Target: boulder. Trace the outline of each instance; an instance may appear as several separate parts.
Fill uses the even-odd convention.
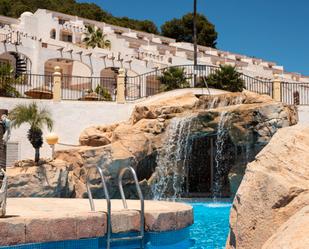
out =
[[[55,160],[48,163],[45,163],[39,166],[33,166],[36,164],[33,162],[32,166],[7,168],[8,184],[8,196],[11,197],[73,197],[73,187],[69,183],[68,179],[69,179],[71,170],[67,163],[63,161],[59,160]]]
[[[111,124],[113,125],[103,126],[95,126],[86,128],[80,135],[79,141],[81,145],[90,146],[94,146],[94,147],[107,145],[107,144],[111,143],[111,141],[112,131],[120,124]]]
[[[278,229],[266,242],[261,249],[278,249],[282,248],[297,249],[305,249],[309,248],[309,235],[308,237],[309,231],[309,206],[303,208],[291,217],[281,226]]]
[[[266,249],[287,248],[291,249],[302,248],[308,248],[308,234],[309,224],[308,219],[309,215],[308,211],[309,201],[309,127],[297,126],[288,127],[278,130],[266,147],[257,155],[255,160],[248,165],[243,179],[235,197],[231,211],[230,218],[230,233],[226,248],[249,249],[261,248]]]
[[[158,179],[156,172],[158,154],[162,152],[165,142],[180,137],[176,134],[172,139],[167,131],[174,128],[170,123],[174,123],[176,131],[181,130],[182,136],[186,136],[193,141],[203,140],[206,136],[216,136],[222,117],[226,115],[226,120],[223,125],[227,132],[225,152],[228,163],[222,172],[222,181],[225,185],[226,192],[234,194],[237,189],[246,168],[247,160],[254,157],[269,141],[274,134],[279,128],[295,124],[298,120],[295,108],[274,101],[269,97],[247,92],[242,93],[231,93],[214,96],[196,96],[192,93],[137,105],[128,121],[111,125],[99,125],[86,128],[80,135],[80,147],[56,152],[56,160],[65,162],[61,174],[52,166],[53,162],[43,164],[39,167],[27,167],[31,174],[22,169],[12,169],[13,174],[21,178],[25,176],[30,183],[41,185],[38,189],[31,190],[32,186],[27,186],[13,178],[19,188],[12,186],[9,196],[21,196],[20,190],[25,195],[32,196],[61,195],[65,192],[68,196],[77,197],[83,197],[87,196],[85,184],[87,171],[91,168],[98,165],[104,169],[111,197],[115,198],[120,197],[117,184],[117,174],[120,168],[126,166],[131,166],[136,170],[140,184],[146,198],[151,198],[151,187]],[[103,197],[100,182],[100,176],[94,170],[91,174],[91,187],[95,197]],[[54,187],[48,188],[41,172],[43,168],[51,174],[51,178],[55,178],[57,174],[62,179],[58,185],[55,179],[53,185],[57,185],[58,189]],[[132,183],[132,179],[129,175],[125,175],[124,180],[125,190],[129,196],[136,197],[136,191]],[[250,148],[250,153],[246,150],[240,153],[246,160],[234,160],[235,151],[241,151],[240,148]],[[180,156],[177,160],[177,166],[180,172],[185,159]],[[189,120],[190,124],[184,127],[179,124],[175,125],[175,121]],[[171,141],[171,147],[180,146],[176,141]],[[195,157],[195,163],[200,164],[199,158]],[[173,175],[175,171],[170,169],[168,174]],[[170,181],[171,186],[166,189],[173,189],[173,182]],[[196,150],[203,150],[208,148],[197,147]],[[67,184],[62,183],[66,178]],[[179,177],[180,181],[185,177]],[[36,177],[30,175],[35,173]]]

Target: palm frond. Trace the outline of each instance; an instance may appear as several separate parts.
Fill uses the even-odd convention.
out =
[[[20,104],[15,107],[10,113],[9,115],[11,120],[12,120],[12,127],[16,128],[20,127],[23,123],[29,124],[30,127],[34,129],[42,129],[45,124],[50,131],[53,127],[53,120],[52,120],[50,111],[45,108],[38,108],[37,104],[34,102],[28,105]]]
[[[111,42],[108,40],[106,40],[106,34],[104,34],[102,29],[95,27],[91,26],[87,26],[87,32],[85,33],[85,37],[83,40],[83,41],[88,49],[88,47],[96,48],[94,47],[105,48],[110,48],[111,46]]]

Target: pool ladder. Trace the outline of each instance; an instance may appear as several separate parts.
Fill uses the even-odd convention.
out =
[[[140,240],[140,248],[143,249],[144,247],[144,233],[145,235],[144,226],[145,222],[144,209],[144,200],[142,192],[140,188],[135,170],[131,166],[127,166],[121,169],[120,170],[118,176],[118,184],[121,196],[124,209],[128,209],[127,203],[123,189],[122,179],[125,172],[129,170],[133,176],[137,191],[140,200],[141,208],[139,212],[140,214],[140,230],[137,236],[131,236],[112,238],[111,210],[111,202],[104,175],[102,167],[97,166],[95,167],[99,174],[102,182],[102,186],[105,196],[107,204],[107,239],[106,244],[107,242],[106,249],[110,249],[111,243],[119,241],[127,241]],[[91,211],[95,211],[95,207],[90,187],[89,170],[87,174],[86,186],[91,209]]]

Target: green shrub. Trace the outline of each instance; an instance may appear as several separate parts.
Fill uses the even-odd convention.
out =
[[[206,79],[207,82],[209,87],[212,88],[220,89],[232,92],[241,92],[244,88],[244,81],[241,77],[241,73],[237,72],[235,67],[234,66],[226,65],[221,65],[219,70],[209,75]]]
[[[184,68],[172,67],[170,68],[169,68],[163,72],[162,76],[159,76],[158,78],[161,84],[161,90],[163,91],[167,91],[175,89],[184,88],[190,87],[190,86],[186,78]]]
[[[103,100],[108,101],[112,101],[112,97],[108,90],[105,88],[99,85],[98,85],[95,90],[95,91],[102,99]]]
[[[12,73],[13,73],[13,70],[10,64],[3,64],[1,65],[0,66],[0,96],[9,97],[18,97],[21,95],[20,94],[16,89],[14,86],[15,83],[19,85],[18,78],[16,80],[15,78]]]

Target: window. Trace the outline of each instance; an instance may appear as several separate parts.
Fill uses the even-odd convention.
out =
[[[56,39],[56,30],[54,29],[53,28],[50,32],[50,38],[52,39]]]
[[[62,25],[66,22],[66,20],[59,18],[58,21],[59,24]]]
[[[66,35],[65,34],[63,41],[70,42],[72,42],[72,35],[70,34]]]
[[[71,42],[73,41],[72,34],[72,33],[66,31],[62,31],[64,32],[61,32],[61,39],[59,40],[66,42]]]

